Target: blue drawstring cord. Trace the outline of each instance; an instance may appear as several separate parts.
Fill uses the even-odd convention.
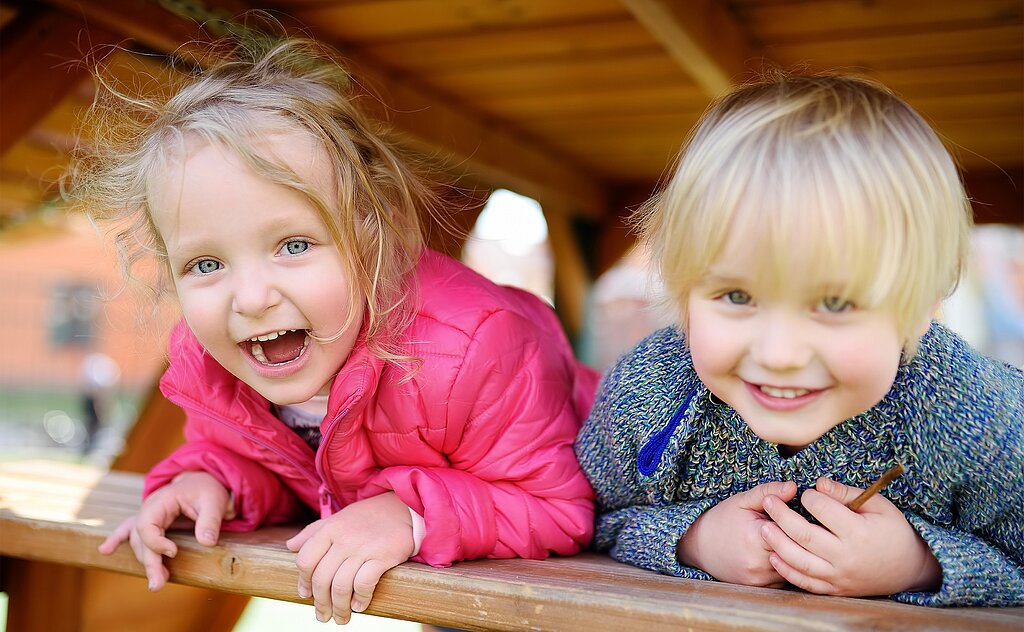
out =
[[[656,433],[640,448],[637,459],[638,472],[645,476],[651,475],[656,469],[672,435],[682,419],[685,415],[689,405],[698,390],[694,389],[689,394],[684,402],[678,409],[666,427]]]

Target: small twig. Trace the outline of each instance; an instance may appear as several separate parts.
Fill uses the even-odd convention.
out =
[[[882,474],[882,476],[846,506],[855,511],[861,507],[866,501],[886,487],[895,479],[904,473],[904,469],[902,465],[897,463],[897,464]]]

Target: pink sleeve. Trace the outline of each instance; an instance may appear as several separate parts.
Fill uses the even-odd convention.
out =
[[[425,534],[416,560],[440,567],[462,559],[519,557],[541,559],[551,554],[573,555],[590,541],[593,530],[593,492],[574,455],[573,444],[580,422],[575,399],[576,362],[561,346],[537,337],[534,325],[509,312],[496,312],[477,329],[450,394],[443,452],[448,455],[451,467],[396,466],[382,469],[359,494],[364,498],[392,489],[425,520]]]

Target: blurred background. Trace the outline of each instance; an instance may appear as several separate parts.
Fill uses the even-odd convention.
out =
[[[142,471],[180,440],[180,420],[153,394],[175,310],[124,284],[107,234],[60,208],[57,183],[72,147],[91,138],[79,122],[95,91],[84,57],[103,61],[115,78],[157,93],[204,62],[192,44],[226,32],[225,24],[248,9],[266,9],[283,24],[340,47],[357,81],[357,98],[392,140],[417,155],[450,187],[452,222],[466,238],[436,231],[433,244],[500,282],[527,287],[553,304],[583,359],[601,369],[669,318],[652,307],[659,288],[624,219],[658,187],[687,132],[713,97],[767,67],[852,72],[879,79],[900,94],[935,126],[959,162],[978,222],[968,272],[940,315],[978,348],[1019,367],[1024,365],[1024,7],[1022,0],[478,0],[0,0],[0,320],[6,352],[0,367],[0,461],[43,457]],[[212,611],[223,613],[216,629],[241,631],[298,629],[305,620],[316,626],[310,607],[222,597],[185,588],[173,596],[140,595],[142,609],[196,602],[194,619],[147,618],[147,630],[189,630]],[[100,598],[82,606],[82,630],[131,629],[122,594],[135,589],[89,573],[87,582],[120,596],[109,605]],[[362,617],[356,629],[411,629],[418,625]]]

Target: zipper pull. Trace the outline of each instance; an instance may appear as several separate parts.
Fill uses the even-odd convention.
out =
[[[328,485],[322,483],[319,488],[318,492],[319,500],[319,508],[321,518],[325,518],[336,513],[334,498],[327,486]]]

